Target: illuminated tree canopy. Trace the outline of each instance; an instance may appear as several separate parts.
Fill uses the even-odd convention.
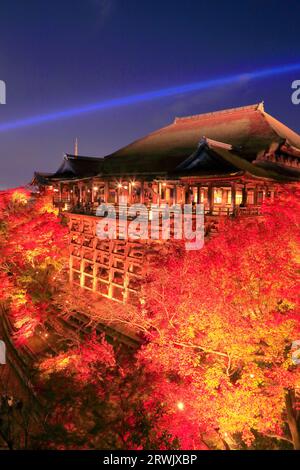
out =
[[[35,445],[50,448],[191,449],[300,448],[299,411],[300,366],[293,362],[291,348],[293,341],[300,340],[299,304],[300,188],[295,186],[282,190],[277,200],[264,203],[262,217],[226,220],[215,237],[206,243],[202,250],[187,253],[179,242],[174,243],[167,259],[164,251],[146,277],[141,290],[139,307],[98,301],[93,294],[82,293],[64,281],[67,264],[67,229],[45,197],[34,197],[22,188],[0,193],[0,251],[1,255],[0,284],[1,305],[13,324],[15,345],[22,353],[24,345],[33,348],[42,339],[48,346],[36,362],[35,388],[42,399],[48,417],[38,439],[34,436]],[[134,351],[117,344],[95,330],[92,320],[113,327],[121,325],[134,331],[139,344]],[[84,312],[91,318],[90,335],[66,330],[61,322],[75,311]]]
[[[145,285],[142,313],[150,323],[148,343],[139,354],[140,359],[150,368],[161,371],[166,380],[162,382],[174,410],[179,396],[184,406],[183,414],[188,416],[207,435],[216,433],[230,446],[237,446],[239,441],[250,447],[258,434],[265,436],[275,436],[279,439],[291,439],[295,448],[299,448],[299,416],[293,405],[295,401],[295,391],[300,384],[300,369],[292,362],[291,349],[292,342],[300,337],[299,306],[299,222],[300,207],[299,188],[288,191],[283,192],[279,200],[264,205],[264,217],[257,219],[243,219],[226,222],[218,235],[199,252],[190,252],[183,256],[173,256],[165,266],[150,274],[149,283]]]

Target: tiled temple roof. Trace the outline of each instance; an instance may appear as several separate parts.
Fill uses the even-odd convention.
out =
[[[254,163],[244,158],[242,153],[232,147],[216,141],[208,139],[202,139],[196,152],[183,162],[177,168],[174,174],[178,173],[182,176],[187,176],[191,175],[209,177],[239,174],[246,174],[261,178],[265,178],[280,181],[296,180],[300,178],[300,171],[293,168],[283,168],[278,165],[268,166],[267,167],[256,162]]]
[[[278,179],[300,179],[300,170],[296,168],[283,168],[282,166],[266,165],[257,162],[253,163],[260,154],[282,148],[288,153],[290,148],[294,156],[300,151],[300,136],[264,111],[263,103],[254,105],[175,119],[173,123],[150,134],[103,158],[81,157],[66,155],[62,166],[48,180],[84,178],[99,175],[113,176],[128,175],[177,175],[195,172],[199,175],[231,173],[233,171],[253,172],[253,175]],[[212,143],[206,148],[206,152],[214,154],[214,158],[204,158],[205,148],[199,144],[204,137],[212,140],[232,145],[232,150],[221,148],[219,144],[216,149]],[[189,168],[183,167],[185,162],[201,150],[203,154],[201,163]],[[36,178],[40,177],[37,172]]]

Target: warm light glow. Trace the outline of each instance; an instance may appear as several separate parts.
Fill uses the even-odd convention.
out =
[[[66,357],[61,359],[57,362],[58,367],[62,369],[62,368],[66,367],[69,363],[70,361],[70,357]]]
[[[241,190],[237,190],[236,193],[235,201],[237,205],[241,204],[242,202],[242,192]]]
[[[227,190],[226,194],[227,198],[227,204],[231,204],[232,202],[232,195],[231,190]]]
[[[217,204],[221,204],[222,202],[222,189],[215,189],[214,192],[214,203]]]
[[[95,191],[99,190],[98,189],[97,185],[96,187],[95,185],[93,189],[95,190],[93,191]]]
[[[19,191],[14,191],[14,192],[12,196],[12,200],[14,204],[26,205],[28,202],[28,197],[25,192]]]
[[[181,411],[185,410],[184,409],[184,403],[180,401],[180,402],[177,403],[177,408]]]
[[[119,182],[117,186],[119,186],[117,187],[121,189],[122,188],[122,184],[120,183]]]

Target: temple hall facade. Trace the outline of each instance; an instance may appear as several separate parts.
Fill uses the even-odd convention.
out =
[[[145,258],[157,249],[161,249],[161,243],[154,244],[140,240],[101,240],[96,236],[97,208],[101,203],[109,203],[118,206],[122,196],[126,196],[129,205],[140,203],[149,208],[153,205],[166,206],[203,203],[206,235],[210,237],[216,229],[221,217],[259,217],[261,205],[266,198],[273,199],[283,185],[292,184],[300,179],[300,136],[267,113],[261,104],[186,117],[176,118],[173,123],[150,134],[109,155],[100,158],[67,154],[56,173],[35,173],[32,183],[39,187],[40,191],[52,194],[53,203],[68,220],[70,232],[70,281],[82,287],[121,302],[136,300],[141,277],[146,265]]]

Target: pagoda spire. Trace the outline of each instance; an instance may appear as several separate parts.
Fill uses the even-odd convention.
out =
[[[74,149],[74,156],[77,157],[78,157],[78,139],[76,136],[75,140]]]

